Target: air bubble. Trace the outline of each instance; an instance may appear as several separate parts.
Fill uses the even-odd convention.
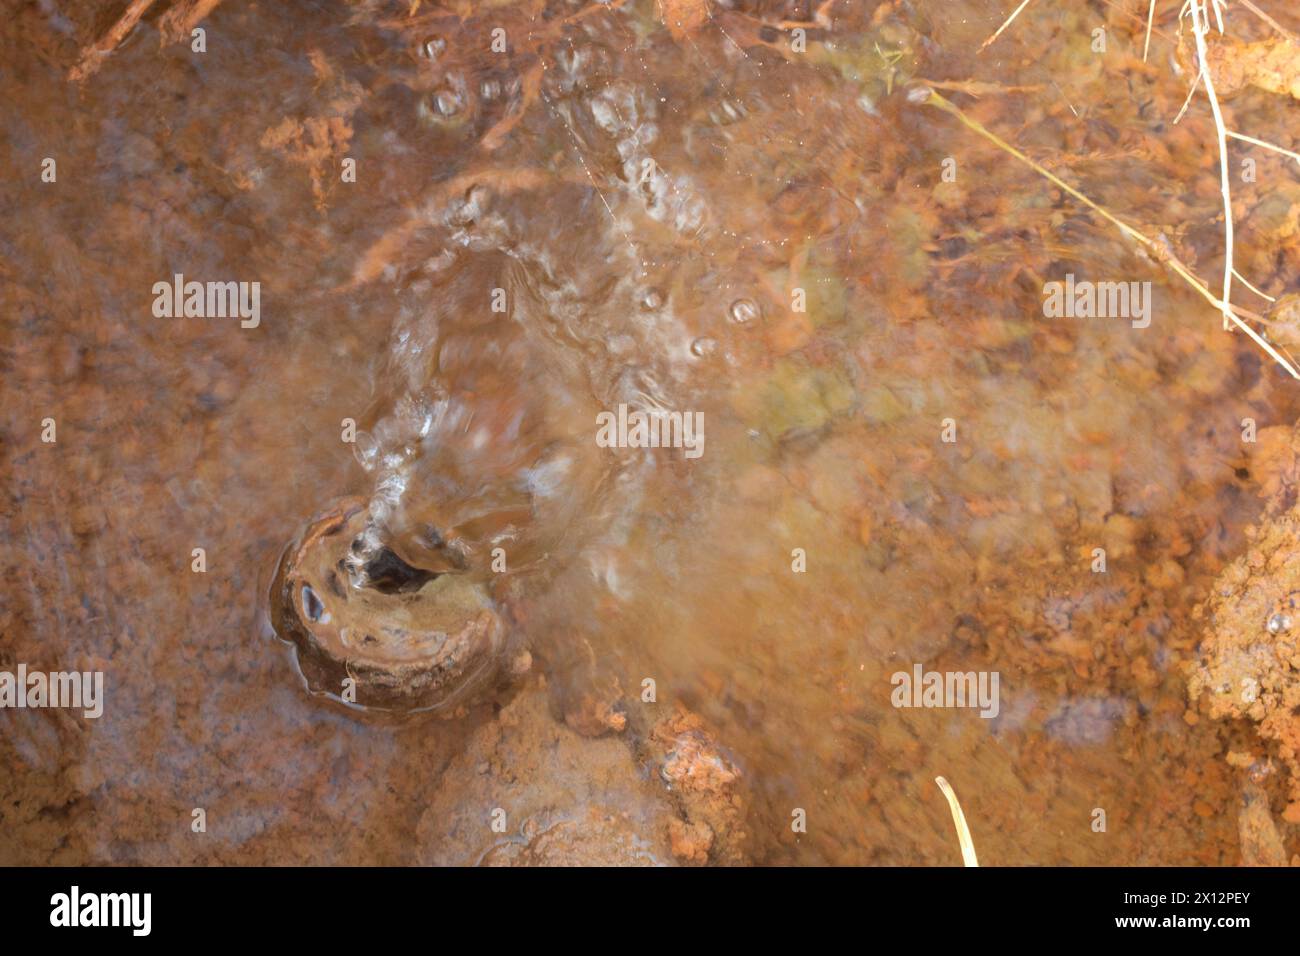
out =
[[[373,434],[362,430],[356,434],[353,446],[354,456],[363,469],[368,472],[373,470],[377,462],[379,451],[379,443]]]
[[[732,99],[723,100],[720,110],[713,111],[709,116],[716,125],[728,125],[745,118],[748,112],[743,103]]]
[[[702,358],[710,356],[716,350],[717,344],[714,339],[707,337],[702,337],[694,340],[690,347],[691,352],[696,356]]]
[[[729,312],[731,321],[739,325],[749,324],[758,318],[761,314],[758,304],[751,299],[741,298],[732,303]]]
[[[421,56],[431,61],[435,61],[440,58],[447,45],[447,41],[442,36],[434,35],[425,39],[421,44],[419,50]]]
[[[644,309],[652,311],[661,307],[663,303],[663,298],[660,292],[654,289],[648,289],[643,296],[641,304]]]
[[[1275,635],[1290,629],[1292,622],[1290,616],[1279,612],[1271,616],[1267,623],[1267,629],[1269,633]]]
[[[439,91],[434,95],[433,104],[435,111],[441,115],[448,117],[453,116],[463,108],[463,101],[459,93],[451,89],[444,89]]]

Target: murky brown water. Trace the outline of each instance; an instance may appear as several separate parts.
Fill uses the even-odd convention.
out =
[[[776,3],[729,11],[676,39],[648,2],[606,10],[580,3],[394,4],[223,2],[205,21],[207,53],[158,41],[156,10],[82,83],[65,75],[125,4],[6,3],[1,79],[0,306],[4,483],[0,667],[104,670],[108,700],[98,721],[55,710],[0,711],[0,862],[417,862],[440,832],[427,807],[456,804],[467,740],[495,718],[490,701],[448,715],[380,719],[313,695],[269,625],[268,590],[277,559],[314,513],[346,493],[371,499],[378,533],[413,565],[428,555],[427,528],[454,528],[475,574],[489,581],[491,548],[505,548],[519,619],[511,645],[531,652],[557,716],[586,695],[604,696],[639,727],[680,702],[704,718],[746,779],[750,860],[775,863],[956,863],[956,842],[935,775],[956,786],[984,863],[1237,863],[1237,779],[1220,758],[1232,730],[1187,720],[1183,665],[1199,638],[1191,612],[1259,509],[1256,483],[1241,457],[1240,420],[1294,421],[1296,388],[1192,293],[1053,188],[938,112],[906,100],[911,79],[972,78],[1035,90],[957,101],[1133,221],[1174,234],[1217,270],[1213,162],[1198,136],[1168,130],[1187,90],[1168,64],[1170,29],[1144,69],[1132,65],[1136,26],[1115,12],[1108,58],[1088,51],[1094,10],[1027,14],[992,51],[973,52],[1008,12],[988,3],[833,4],[835,29],[810,28],[808,53],[789,54]],[[1042,318],[1042,284],[1067,274],[1154,284],[1153,321]],[[620,406],[703,412],[703,454],[598,447],[595,414]],[[913,669],[999,672],[1000,713],[893,708],[889,675]],[[260,320],[154,317],[154,282],[187,279],[260,282]],[[1267,209],[1243,254],[1255,281],[1284,285],[1297,248],[1269,237]],[[1288,114],[1261,99],[1252,128],[1273,130]],[[563,807],[569,782],[519,778]],[[41,182],[42,158],[57,159],[57,182]],[[192,809],[206,809],[208,832],[191,832]],[[807,811],[807,833],[791,832],[792,809]],[[1107,833],[1092,832],[1093,808],[1107,810]]]

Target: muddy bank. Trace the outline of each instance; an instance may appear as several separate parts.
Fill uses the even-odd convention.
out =
[[[1281,426],[1260,432],[1251,464],[1267,474],[1266,490],[1271,490],[1262,521],[1247,531],[1247,550],[1215,580],[1210,596],[1198,612],[1206,635],[1189,670],[1189,691],[1193,706],[1186,719],[1195,723],[1203,716],[1228,722],[1232,744],[1226,760],[1247,779],[1247,804],[1267,835],[1270,809],[1287,825],[1300,824],[1300,639],[1297,635],[1297,598],[1300,594],[1300,511],[1297,504],[1299,434],[1291,427]],[[1280,837],[1266,837],[1267,850],[1254,849],[1253,855],[1273,860],[1286,857]]]

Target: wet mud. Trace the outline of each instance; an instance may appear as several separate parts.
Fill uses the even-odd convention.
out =
[[[0,862],[27,864],[958,864],[961,858],[936,775],[955,787],[984,864],[1288,864],[1300,853],[1295,467],[1298,384],[1145,247],[919,95],[929,88],[1152,237],[1211,285],[1221,268],[1223,226],[1211,113],[1201,100],[1175,125],[1189,88],[1176,11],[1163,10],[1144,62],[1145,2],[1030,10],[981,53],[1007,11],[996,3],[848,2],[154,3],[119,31],[133,5],[40,1],[6,5],[0,96],[0,311],[0,667],[104,672],[103,717],[54,708],[0,709]],[[1237,268],[1279,306],[1240,293],[1283,348],[1300,264],[1300,180],[1293,160],[1263,150],[1251,182],[1236,182]],[[1230,91],[1232,118],[1257,137],[1290,145],[1297,107],[1266,23],[1233,17],[1237,40],[1260,45]],[[1066,280],[1149,283],[1150,317],[1047,316],[1043,293]],[[175,278],[260,285],[258,316],[158,314],[154,288]],[[893,676],[997,672],[997,708],[896,706]],[[703,416],[697,449],[598,441],[600,414]]]

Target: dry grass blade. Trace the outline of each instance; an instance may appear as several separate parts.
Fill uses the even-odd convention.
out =
[[[1226,135],[1233,138],[1270,150],[1277,152],[1294,160],[1300,165],[1300,153],[1276,145],[1244,134],[1238,133],[1232,130],[1227,130]]]
[[[975,99],[987,94],[1006,95],[1020,93],[1033,93],[1040,92],[1045,88],[1041,85],[1019,85],[1009,86],[996,83],[972,80],[962,81],[937,81],[917,77],[916,82],[921,83],[929,87],[963,93]]]
[[[1030,0],[1023,0],[1020,4],[1001,26],[982,44],[977,52],[981,52],[998,38],[1000,34],[1005,31],[1024,9],[1029,4]]]
[[[936,776],[935,781],[940,788],[948,802],[956,829],[961,848],[964,865],[968,867],[979,867],[970,831],[963,812],[954,791],[943,776]]]
[[[1241,5],[1265,22],[1279,33],[1293,42],[1300,42],[1300,38],[1293,32],[1285,28],[1266,12],[1261,9],[1254,3],[1249,0],[1239,0]]]
[[[1156,0],[1150,0],[1149,10],[1146,28],[1146,32],[1144,44],[1143,62],[1147,62],[1150,44],[1153,23],[1155,14],[1156,4]]]
[[[934,106],[952,115],[968,128],[1029,167],[1116,226],[1124,235],[1139,243],[1157,260],[1166,264],[1229,320],[1248,335],[1258,346],[1294,378],[1300,380],[1300,374],[1292,363],[1244,321],[1242,317],[1261,319],[1257,314],[1225,302],[1215,296],[1206,283],[1200,279],[1166,247],[1156,242],[1119,218],[970,117],[954,104],[930,88],[919,88],[912,96],[913,101]]]
[[[1245,286],[1251,291],[1260,297],[1272,302],[1276,302],[1276,297],[1271,296],[1259,289],[1247,280],[1241,273],[1234,270],[1235,277]]]

